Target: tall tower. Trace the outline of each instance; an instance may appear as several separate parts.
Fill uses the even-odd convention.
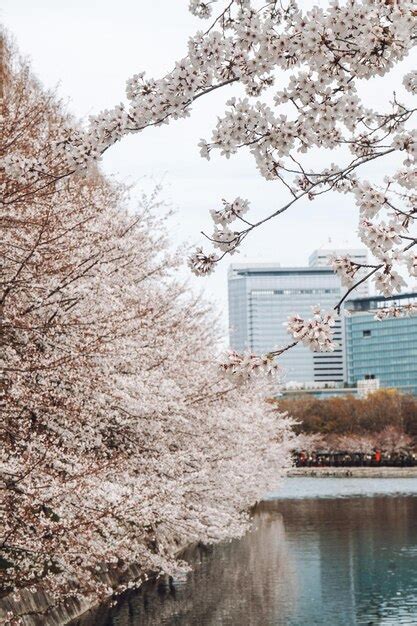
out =
[[[256,263],[254,264],[232,264],[229,269],[228,283],[229,307],[230,346],[239,351],[247,349],[259,354],[290,343],[291,339],[284,325],[289,316],[296,313],[306,318],[312,317],[312,306],[318,305],[325,310],[332,310],[342,295],[340,279],[329,267],[281,267],[277,264]],[[341,319],[337,318],[334,334],[334,339],[339,345],[333,353],[313,352],[308,348],[300,344],[282,355],[279,360],[284,369],[286,381],[309,382],[331,382],[344,383],[345,377],[344,341]]]

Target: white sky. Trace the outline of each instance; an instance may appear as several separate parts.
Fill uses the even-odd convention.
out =
[[[174,61],[185,55],[187,38],[201,28],[201,23],[188,13],[186,0],[38,0],[2,0],[1,20],[15,38],[21,52],[31,58],[34,70],[46,87],[58,86],[58,93],[66,100],[71,111],[83,118],[124,100],[125,81],[133,74],[145,70],[148,76],[159,77],[172,68]],[[231,200],[238,195],[250,200],[255,215],[259,216],[279,206],[285,196],[279,184],[261,179],[249,154],[242,153],[228,160],[216,154],[209,163],[200,157],[197,145],[200,138],[209,138],[225,99],[240,93],[234,88],[225,91],[199,100],[193,108],[191,118],[173,122],[169,125],[126,138],[107,152],[103,160],[103,170],[123,181],[137,183],[139,189],[151,189],[151,179],[164,181],[163,197],[178,211],[173,223],[173,237],[176,242],[202,243],[200,230],[205,229],[211,234],[212,226],[208,214],[209,209],[220,207],[222,197]],[[307,201],[254,234],[247,240],[240,254],[233,257],[233,262],[271,261],[286,265],[306,264],[309,254],[317,247],[361,247],[357,235],[357,210],[350,196],[326,195],[312,203]],[[227,306],[227,267],[229,262],[227,258],[214,276],[204,279],[192,278],[191,282],[204,290],[209,299],[218,301],[224,314]],[[375,106],[389,97],[386,80],[365,84],[364,89],[369,101]],[[399,88],[402,73],[397,68],[388,86]],[[403,65],[411,69],[414,63],[408,58]],[[315,158],[323,164],[323,158],[318,153]],[[304,0],[303,4],[309,6],[314,3]]]

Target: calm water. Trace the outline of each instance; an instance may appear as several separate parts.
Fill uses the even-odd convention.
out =
[[[417,625],[417,479],[315,479],[300,477],[288,479],[282,490],[259,505],[255,514],[253,530],[241,539],[212,547],[190,551],[186,556],[194,568],[184,581],[153,583],[123,599],[118,606],[89,616],[79,623],[101,626],[204,626],[219,625],[242,626],[385,625]]]

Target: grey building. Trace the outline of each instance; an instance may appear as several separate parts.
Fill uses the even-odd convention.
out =
[[[281,267],[276,264],[258,263],[256,264],[234,264],[230,266],[228,282],[230,342],[231,348],[241,351],[248,349],[259,354],[289,343],[292,339],[285,329],[284,324],[289,316],[296,313],[307,318],[312,316],[311,306],[317,305],[326,310],[331,310],[341,297],[342,291],[339,277],[328,267]],[[344,340],[341,320],[337,319],[334,336],[339,345],[333,353],[312,352],[309,348],[299,345],[280,356],[280,362],[284,368],[286,381],[313,382],[326,382],[333,381],[342,383],[345,379]]]
[[[417,304],[417,292],[399,294],[389,298],[381,296],[375,296],[347,301],[345,306],[346,312],[346,344],[348,383],[355,386],[360,379],[379,379],[381,387],[395,388],[410,393],[417,394],[417,316],[399,317],[376,320],[375,315],[378,309],[393,306],[400,306],[413,303]]]

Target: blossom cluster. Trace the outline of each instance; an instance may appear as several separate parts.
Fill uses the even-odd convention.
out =
[[[402,276],[393,268],[391,264],[385,264],[381,270],[375,274],[374,283],[377,291],[387,297],[396,292],[401,292],[402,290],[407,284]]]
[[[361,216],[365,219],[372,219],[379,212],[386,202],[386,198],[384,194],[373,187],[368,181],[364,181],[362,184],[358,183],[353,190],[356,198],[356,202],[360,209]]]
[[[333,351],[337,345],[332,338],[332,328],[335,324],[335,318],[331,313],[321,311],[319,307],[313,307],[313,317],[306,320],[298,315],[291,316],[285,324],[288,332],[295,340],[315,351],[324,352]]]
[[[354,284],[358,272],[361,266],[359,263],[353,261],[347,256],[340,256],[336,257],[331,257],[331,266],[336,273],[340,276],[342,285],[349,288]]]
[[[395,306],[382,308],[377,311],[374,317],[378,320],[381,320],[389,318],[397,318],[408,317],[411,315],[417,315],[417,304],[412,303],[399,306]]]
[[[220,364],[220,371],[233,381],[243,381],[251,379],[253,375],[260,376],[260,375],[275,376],[279,374],[280,369],[272,354],[268,354],[260,356],[247,352],[241,354],[235,351],[229,351],[224,359]]]
[[[238,13],[233,14],[233,2],[221,22],[224,33],[232,37],[241,80],[246,88],[246,97],[228,99],[226,113],[220,117],[210,140],[200,140],[201,155],[207,159],[217,150],[228,158],[246,146],[252,154],[263,178],[279,181],[290,200],[256,223],[246,222],[231,230],[227,220],[222,220],[220,211],[210,211],[216,228],[209,239],[222,253],[213,265],[225,255],[235,253],[248,233],[289,208],[298,200],[306,196],[310,199],[329,191],[352,193],[360,210],[359,236],[382,267],[375,266],[375,285],[386,295],[403,286],[399,265],[411,266],[400,253],[405,247],[416,243],[415,225],[416,153],[416,132],[408,126],[415,109],[411,101],[399,101],[395,94],[389,111],[371,109],[363,104],[357,88],[359,79],[386,76],[393,67],[406,56],[415,42],[416,19],[412,3],[377,3],[365,1],[343,5],[335,2],[325,9],[314,7],[304,14],[294,2],[284,10],[276,5],[256,8],[254,2],[241,3]],[[357,172],[362,165],[393,152],[404,155],[404,166],[387,178],[384,188],[357,178]],[[302,162],[303,154],[313,149],[335,149],[341,147],[350,149],[352,159],[338,165],[334,163],[318,172]],[[334,265],[346,287],[351,288],[365,275],[360,266],[349,259],[342,259]],[[289,73],[288,81],[275,94],[273,101],[254,99],[276,83],[275,69]],[[416,71],[404,75],[403,82],[406,92],[415,96]]]
[[[405,256],[405,260],[406,264],[410,277],[417,277],[417,253],[411,253],[406,255]]]
[[[190,256],[188,260],[188,264],[191,270],[194,274],[198,276],[202,276],[207,275],[213,272],[219,257],[213,253],[205,254],[202,248],[197,248],[194,253]]]
[[[249,202],[239,197],[230,203],[223,200],[223,209],[218,211],[214,210],[210,212],[213,220],[215,224],[220,224],[224,226],[239,218],[243,215],[248,212],[249,208]]]
[[[360,223],[359,234],[364,244],[378,257],[384,256],[386,252],[392,249],[395,245],[401,243],[401,235],[404,231],[402,224],[393,220],[387,224],[383,221],[376,223],[366,219],[365,219]]]
[[[190,0],[189,7],[190,12],[197,17],[202,19],[206,19],[210,17],[212,13],[212,9],[210,5],[213,0],[205,2],[201,0]]]

